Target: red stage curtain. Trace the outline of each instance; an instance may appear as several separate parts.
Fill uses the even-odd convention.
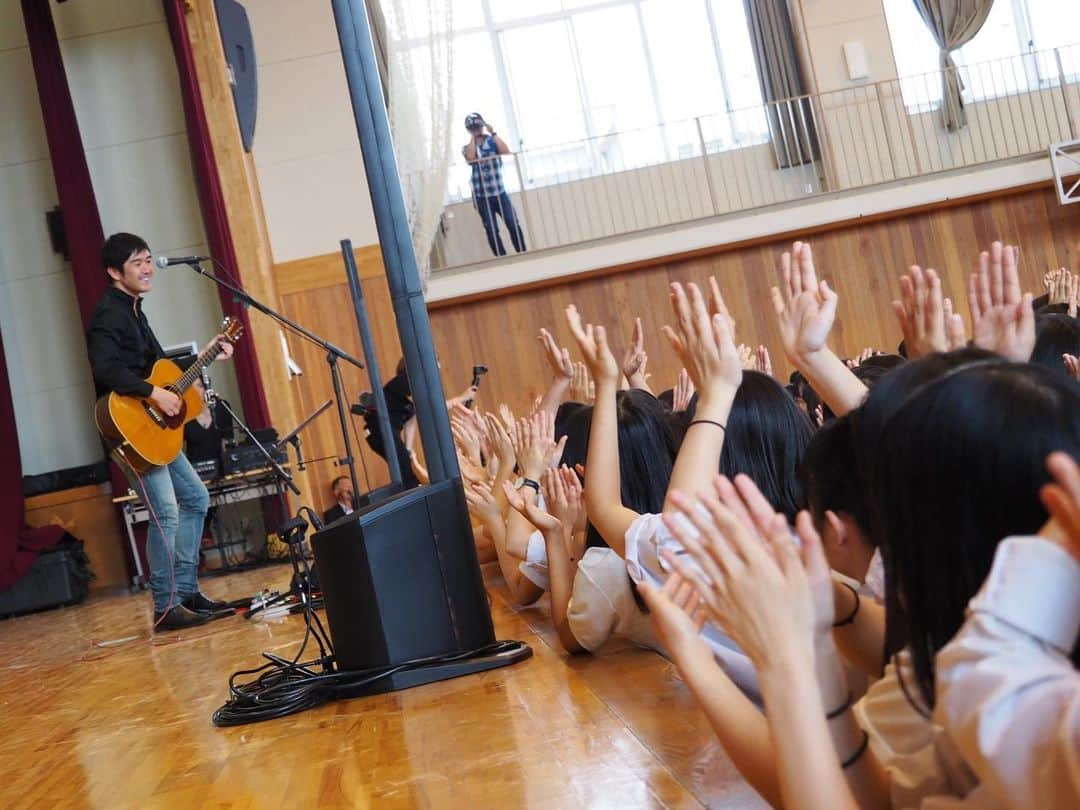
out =
[[[178,71],[188,139],[203,219],[211,254],[236,277],[242,279],[229,226],[222,188],[211,143],[207,119],[201,96],[182,0],[163,0],[164,7]],[[271,421],[252,341],[248,341],[233,357],[247,423],[254,428],[270,427]],[[248,332],[249,325],[246,311],[226,290],[220,289],[220,295],[224,313],[242,318]]]

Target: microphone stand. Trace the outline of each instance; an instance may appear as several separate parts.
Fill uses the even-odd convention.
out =
[[[255,299],[244,290],[220,278],[214,273],[206,271],[197,257],[190,257],[190,261],[183,262],[193,270],[234,295],[241,303],[262,313],[290,331],[324,350],[331,374],[346,457],[338,460],[338,465],[347,466],[354,492],[360,492],[348,425],[347,408],[344,398],[343,387],[338,361],[343,360],[359,370],[364,370],[365,366],[362,362],[332,343],[306,329],[292,320]],[[299,491],[288,476],[288,486],[299,496]],[[250,431],[240,422],[246,432],[251,436]],[[280,465],[274,464],[280,470]]]
[[[235,424],[239,425],[243,432],[266,460],[281,482],[285,484],[295,495],[300,496],[301,492],[294,482],[291,474],[282,467],[272,455],[255,436],[249,427],[240,418],[225,399],[215,393],[209,400],[211,404],[221,404],[232,419]]]

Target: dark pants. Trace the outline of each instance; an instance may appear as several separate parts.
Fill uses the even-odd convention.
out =
[[[522,252],[526,249],[523,233],[508,193],[504,192],[497,196],[481,197],[474,202],[482,221],[489,245],[494,255],[501,256],[507,254],[500,235],[496,215],[501,215],[509,231],[511,240],[516,252]]]

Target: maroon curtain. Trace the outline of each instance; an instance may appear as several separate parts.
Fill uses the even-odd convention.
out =
[[[2,340],[0,335],[0,435],[4,436],[0,444],[0,591],[4,591],[13,585],[29,570],[39,551],[56,545],[64,534],[64,530],[56,525],[34,529],[27,528],[24,521],[24,501],[22,483],[21,461],[16,431],[15,417]]]
[[[109,284],[101,263],[101,248],[104,242],[103,231],[57,36],[48,0],[22,0],[22,9],[59,204],[63,214],[63,220],[77,302],[84,327],[88,323],[98,300]],[[21,469],[9,487],[5,487],[5,500],[10,493],[18,493],[18,509],[5,509],[5,519],[17,519],[21,523],[23,516]],[[125,477],[113,464],[110,469],[113,492],[122,494],[129,487]],[[18,465],[18,445],[14,440],[6,443],[14,454]],[[10,420],[11,436],[16,435],[13,413]],[[0,425],[6,428],[9,424],[0,415]]]
[[[195,63],[183,8],[184,0],[163,0],[164,7],[178,70],[187,133],[203,219],[211,254],[235,276],[242,278],[228,221],[225,203],[197,77]],[[234,360],[246,421],[253,427],[269,427],[271,421],[252,341],[248,341],[242,350],[236,352]],[[251,334],[246,311],[227,290],[219,289],[224,313],[240,318],[244,322],[246,333]]]
[[[79,308],[84,326],[88,323],[98,300],[108,285],[101,263],[101,249],[104,237],[81,137],[48,0],[22,0],[22,8],[59,203],[63,215],[65,232]]]

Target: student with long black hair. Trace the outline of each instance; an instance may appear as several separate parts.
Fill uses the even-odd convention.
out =
[[[965,608],[989,572],[996,547],[1003,536],[1033,534],[1046,522],[1047,512],[1038,499],[1040,487],[1049,480],[1042,461],[1054,449],[1080,459],[1080,393],[1075,384],[1037,366],[990,360],[964,365],[912,389],[894,415],[886,420],[868,487],[872,533],[882,549],[885,565],[890,663],[883,677],[854,708],[829,627],[838,614],[827,579],[812,585],[821,617],[813,644],[818,681],[837,755],[860,807],[915,806],[933,796],[974,799],[983,794],[979,782],[948,735],[930,719],[935,703],[934,656],[963,625]],[[770,741],[730,690],[723,693],[725,713],[741,718],[741,728],[725,727],[722,740],[743,773],[770,800],[780,795]],[[709,563],[725,553],[720,536],[708,531],[718,511],[711,507],[705,517],[687,497],[674,497],[686,523],[697,527],[707,542],[700,543],[673,518],[669,524],[704,570],[711,571],[713,584],[723,577]],[[774,515],[748,480],[733,489],[722,480],[717,486],[720,501],[730,512],[741,500],[759,528]],[[707,605],[713,585],[698,577],[694,581]]]

